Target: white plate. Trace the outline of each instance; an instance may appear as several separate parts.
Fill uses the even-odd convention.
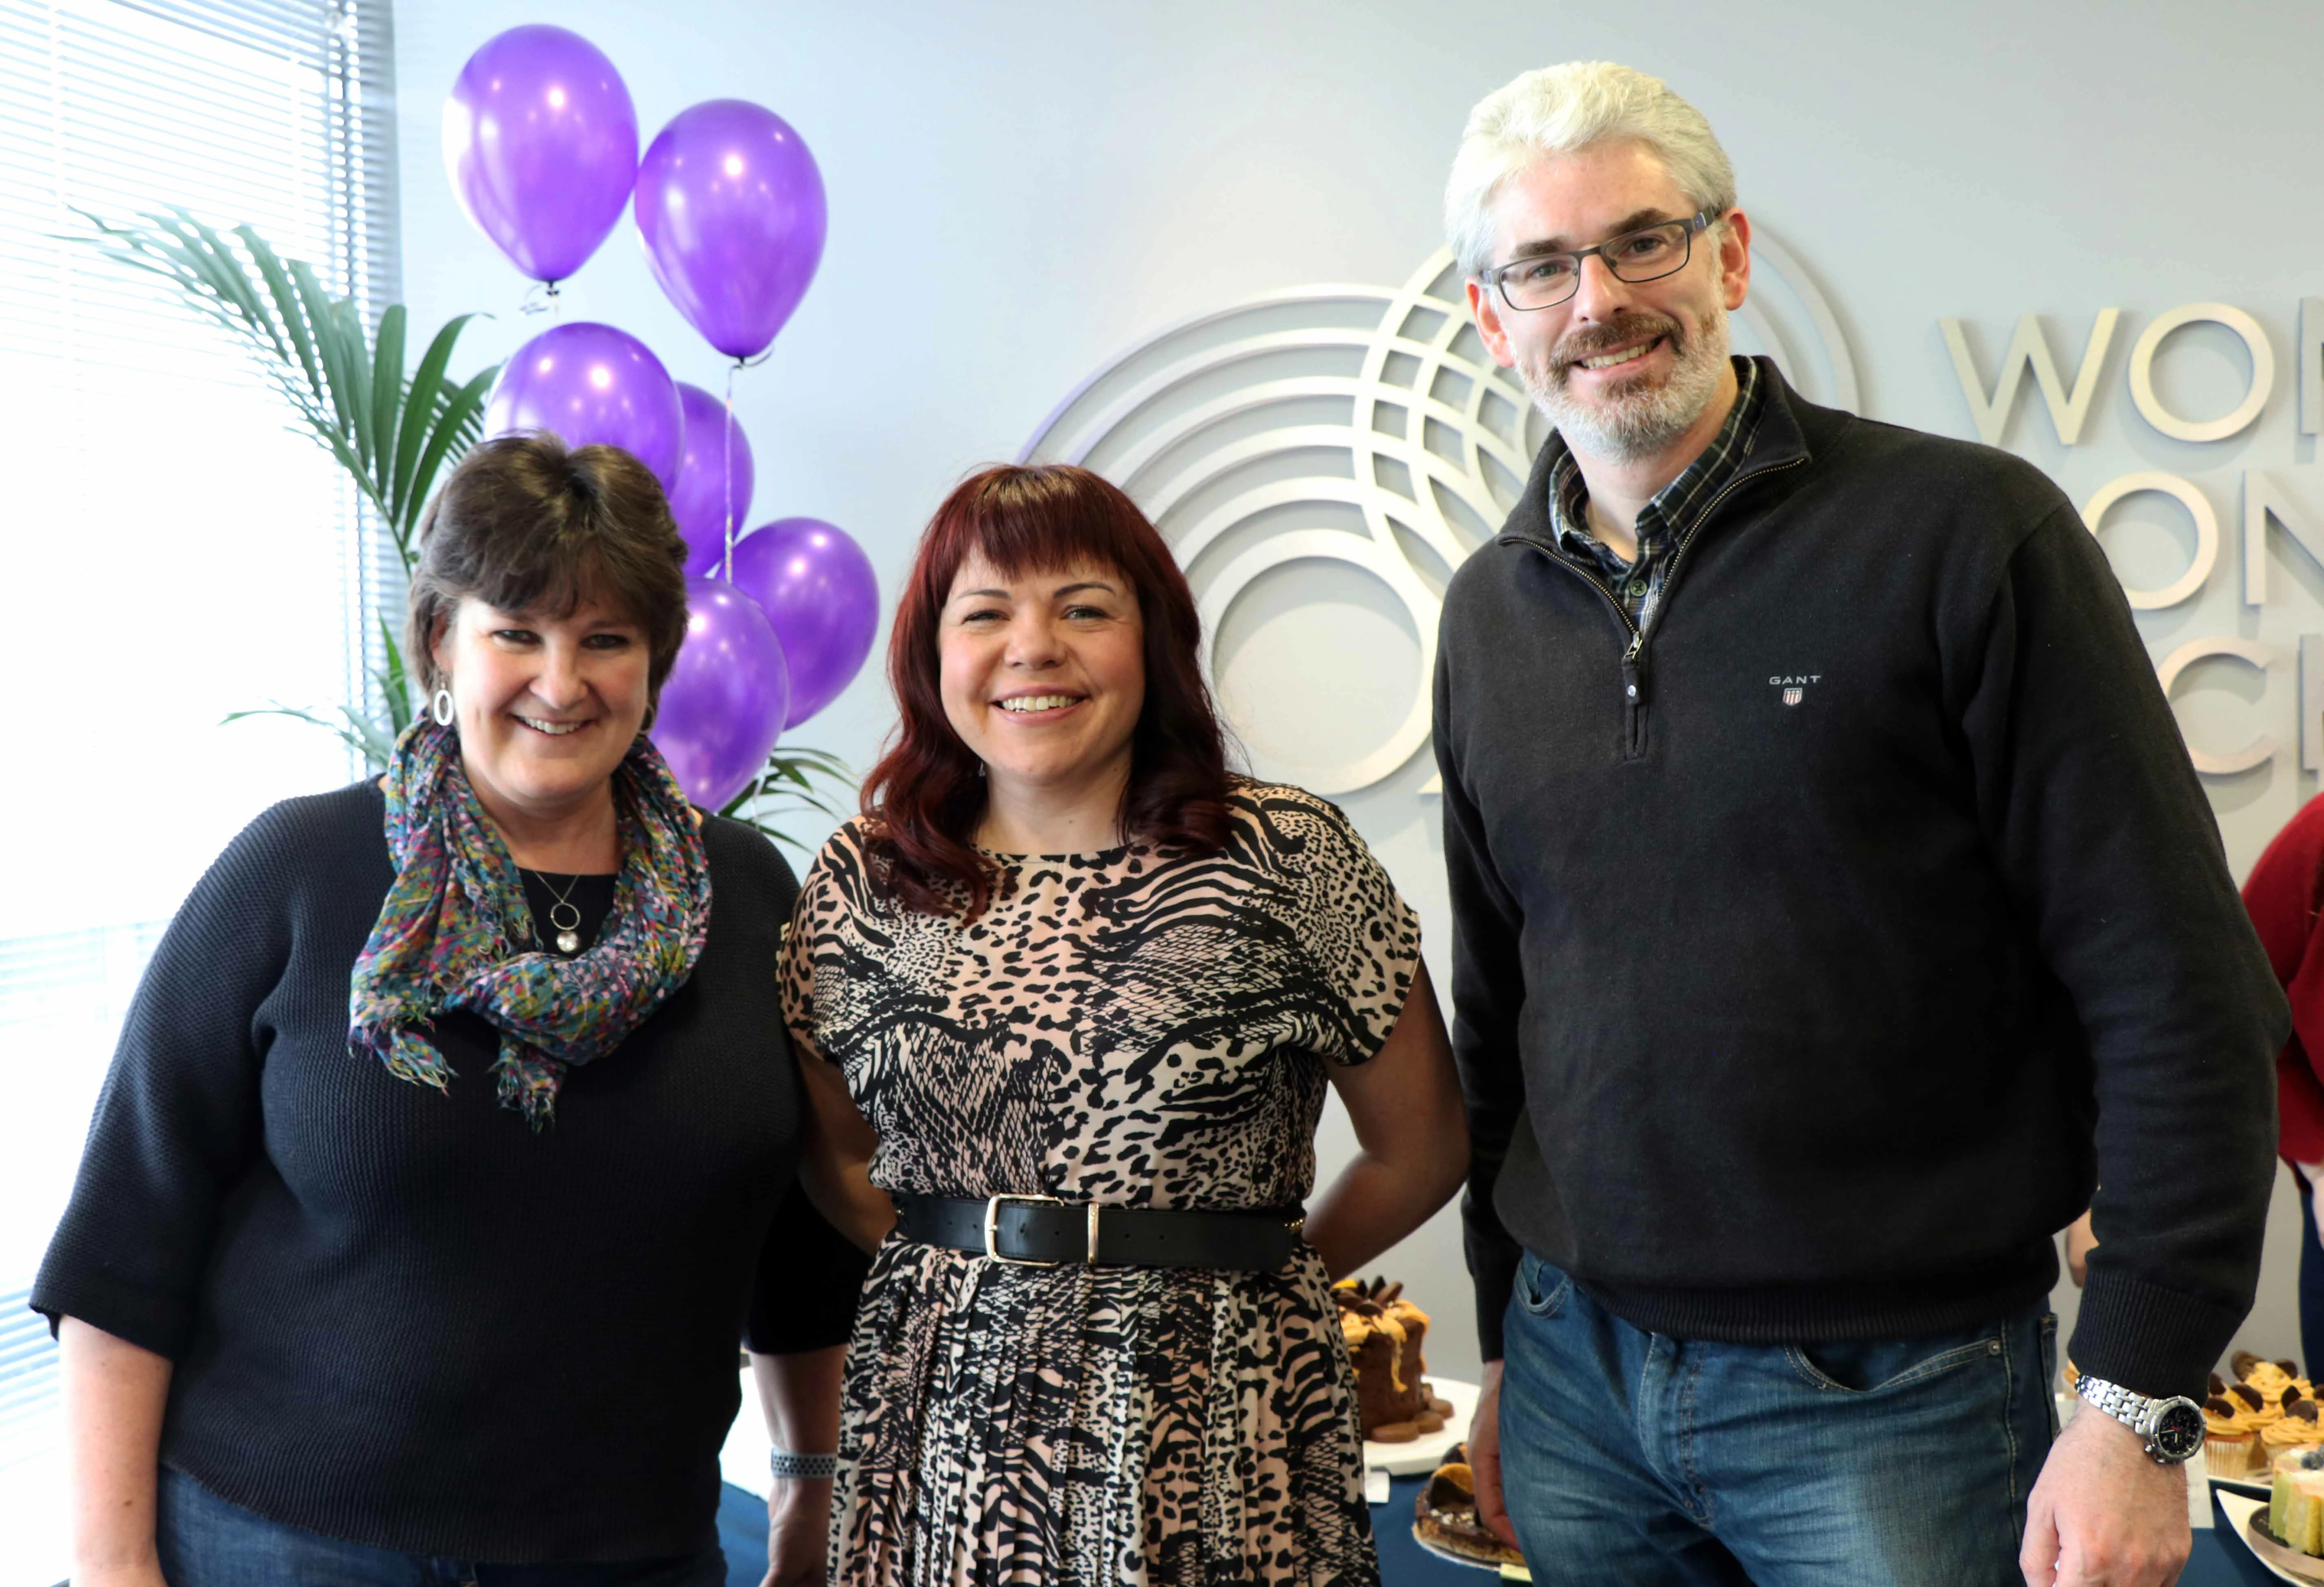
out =
[[[1493,1573],[1505,1581],[1529,1582],[1533,1579],[1526,1567],[1519,1565],[1505,1565],[1470,1558],[1451,1550],[1422,1536],[1416,1523],[1411,1533],[1414,1543],[1425,1551],[1447,1562]],[[2304,1583],[2301,1587],[2313,1587]]]
[[[2252,1498],[2229,1490],[2218,1492],[2217,1496],[2221,1511],[2230,1522],[2229,1531],[2249,1549],[2250,1545],[2246,1534],[2246,1525],[2251,1515],[2267,1509],[2267,1500]],[[2278,1579],[2297,1583],[2301,1587],[2313,1587],[2313,1583],[2292,1575],[2259,1556],[2253,1550],[2253,1557]]]
[[[1401,1476],[1429,1473],[1443,1463],[1452,1447],[1465,1440],[1480,1391],[1477,1385],[1430,1376],[1425,1380],[1438,1398],[1450,1402],[1454,1409],[1441,1430],[1402,1444],[1384,1444],[1367,1439],[1363,1446],[1365,1465]]]

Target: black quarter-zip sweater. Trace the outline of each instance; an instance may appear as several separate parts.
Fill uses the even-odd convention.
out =
[[[1484,1354],[1493,1360],[1520,1246],[1535,1249],[1633,1325],[1680,1337],[1766,1344],[1909,1334],[1990,1319],[2041,1297],[2056,1280],[2052,1235],[2092,1203],[2099,1241],[2070,1353],[2082,1370],[2149,1394],[2194,1391],[2251,1304],[2273,1167],[2273,1060],[2290,1027],[2287,1009],[2236,896],[2212,819],[2117,583],[2073,507],[2039,471],[2004,454],[1808,405],[1764,363],[1769,401],[1737,477],[1683,530],[1660,610],[1642,640],[1602,587],[1554,553],[1540,468],[1499,538],[1462,566],[1445,595],[1434,697],[1454,932],[1454,1038],[1476,1149],[1464,1212]]]

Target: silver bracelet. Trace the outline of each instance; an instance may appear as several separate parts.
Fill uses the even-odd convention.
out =
[[[781,1450],[771,1450],[770,1458],[771,1476],[778,1479],[829,1480],[835,1478],[837,1458],[835,1453],[800,1453]]]

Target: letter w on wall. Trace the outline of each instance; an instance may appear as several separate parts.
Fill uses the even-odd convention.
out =
[[[2030,365],[2046,403],[2061,445],[2078,444],[2120,313],[2110,308],[2098,310],[2070,394],[2067,391],[2056,360],[2034,315],[2020,316],[1989,400],[1958,318],[1943,318],[1939,322],[1981,442],[2000,447],[2025,371]]]

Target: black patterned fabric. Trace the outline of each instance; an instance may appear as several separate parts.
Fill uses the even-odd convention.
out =
[[[859,822],[834,835],[806,880],[785,953],[784,999],[792,1030],[836,1064],[880,1140],[871,1176],[884,1189],[982,1198],[1004,1192],[1139,1206],[1252,1210],[1300,1202],[1311,1191],[1327,1065],[1368,1061],[1394,1029],[1419,956],[1416,918],[1336,807],[1294,789],[1244,782],[1234,794],[1231,839],[1213,856],[1167,857],[1141,845],[1069,856],[987,856],[1001,874],[994,906],[979,920],[893,911],[870,884]],[[891,1238],[875,1257],[848,1356],[832,1579],[842,1583],[1369,1583],[1377,1582],[1346,1350],[1323,1267],[1307,1246],[1277,1273],[1011,1265]]]

